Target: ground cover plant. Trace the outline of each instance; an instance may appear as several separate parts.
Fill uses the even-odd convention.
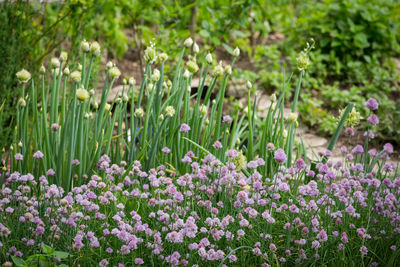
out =
[[[61,52],[59,57],[51,59],[50,70],[40,69],[41,79],[37,83],[26,69],[16,73],[21,85],[17,111],[17,125],[10,150],[2,152],[3,166],[1,174],[2,188],[0,192],[0,258],[5,266],[60,265],[79,266],[155,266],[159,265],[174,266],[235,266],[240,264],[259,266],[323,265],[346,264],[353,266],[394,266],[399,259],[400,216],[399,211],[400,180],[397,167],[388,161],[393,152],[393,146],[388,143],[379,151],[368,148],[379,121],[376,115],[379,105],[373,97],[365,103],[368,114],[365,142],[354,147],[342,146],[343,159],[334,163],[329,157],[342,128],[351,139],[360,116],[351,103],[343,110],[335,133],[327,149],[316,162],[308,162],[302,142],[296,143],[297,109],[302,80],[310,63],[309,55],[313,42],[297,56],[297,72],[284,79],[280,96],[273,98],[264,120],[256,116],[257,97],[252,84],[248,81],[248,105],[246,109],[239,106],[228,115],[224,105],[226,87],[236,60],[240,55],[239,48],[232,51],[233,63],[224,66],[211,54],[202,52],[191,38],[183,43],[178,61],[172,76],[166,77],[164,70],[168,55],[159,51],[153,43],[145,51],[146,66],[142,83],[136,86],[134,79],[126,79],[121,94],[115,96],[111,104],[107,102],[109,91],[121,72],[112,62],[106,65],[106,78],[100,100],[96,102],[95,91],[88,88],[95,60],[102,51],[98,42],[81,42],[81,63],[73,70],[66,66],[67,53]],[[285,117],[283,111],[287,86],[294,75],[298,77],[290,114]],[[190,87],[193,76],[199,77],[198,91],[193,94]]]

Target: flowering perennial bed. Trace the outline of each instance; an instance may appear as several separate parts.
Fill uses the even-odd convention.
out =
[[[282,165],[272,179],[261,176],[257,169],[266,163],[261,159],[248,162],[249,178],[239,171],[233,162],[238,155],[236,149],[226,152],[229,159],[225,165],[210,154],[199,162],[190,150],[184,158],[190,166],[190,172],[178,177],[174,173],[170,174],[164,165],[143,172],[140,162],[136,161],[132,170],[126,172],[123,161],[120,165],[112,164],[105,154],[97,164],[99,173],[85,178],[88,182],[66,194],[61,187],[47,183],[52,172],[36,178],[30,174],[12,173],[1,191],[0,257],[3,262],[10,260],[12,256],[23,257],[40,252],[41,245],[45,244],[70,255],[62,261],[68,265],[93,266],[127,266],[138,265],[153,266],[166,265],[199,266],[225,264],[229,266],[240,264],[259,266],[274,266],[282,264],[320,265],[337,263],[353,265],[393,266],[398,258],[400,227],[399,201],[400,193],[400,177],[392,178],[394,165],[384,164],[380,173],[373,172],[363,175],[363,165],[352,163],[351,159],[360,155],[359,146],[346,155],[346,148],[342,147],[345,160],[337,162],[318,163],[316,169],[318,174],[308,168],[300,157],[290,169]],[[287,161],[284,152],[279,149],[274,152],[275,160],[281,163]],[[385,156],[392,152],[392,146],[386,145]],[[60,258],[54,257],[56,263]]]

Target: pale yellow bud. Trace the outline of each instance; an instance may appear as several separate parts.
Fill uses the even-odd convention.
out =
[[[83,102],[87,100],[90,96],[89,92],[85,89],[83,88],[79,88],[78,90],[77,88],[76,95],[77,99]]]
[[[27,70],[23,69],[22,70],[16,73],[17,79],[22,83],[26,83],[31,79],[31,75]]]
[[[188,48],[192,46],[193,42],[192,38],[188,37],[190,38],[187,38],[184,42],[184,46],[186,46]]]

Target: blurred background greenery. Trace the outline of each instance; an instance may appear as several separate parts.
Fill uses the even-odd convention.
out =
[[[68,49],[79,47],[78,43],[85,39],[99,41],[109,60],[119,61],[126,58],[141,68],[144,48],[152,42],[156,43],[158,49],[167,52],[172,60],[176,58],[183,39],[192,36],[203,49],[219,54],[228,53],[236,46],[241,49],[241,64],[234,70],[234,77],[255,82],[259,89],[271,93],[281,86],[284,73],[290,73],[295,67],[295,59],[301,49],[311,37],[316,41],[316,47],[311,56],[312,64],[306,75],[299,108],[301,120],[322,134],[331,134],[336,127],[338,111],[352,100],[361,114],[367,114],[363,105],[365,98],[376,97],[380,103],[380,122],[378,134],[379,140],[400,142],[400,46],[400,3],[396,0],[207,0],[118,0],[114,1],[100,0],[71,0],[67,1],[4,1],[0,3],[0,90],[0,105],[5,104],[1,113],[0,147],[4,146],[15,126],[12,117],[19,88],[14,74],[23,67],[35,75],[46,57],[59,53],[62,47],[71,55],[79,53]]]

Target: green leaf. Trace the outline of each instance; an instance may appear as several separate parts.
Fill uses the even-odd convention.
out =
[[[365,48],[369,46],[369,41],[368,43],[367,35],[361,32],[355,35],[353,41],[354,39],[354,45],[357,47],[361,48]]]
[[[50,247],[50,246],[43,244],[41,247],[42,251],[46,254],[51,255],[55,250],[55,249]]]
[[[199,32],[200,36],[204,37],[205,38],[211,37],[210,36],[210,35],[208,31],[203,29],[204,30],[202,30]]]
[[[222,46],[226,49],[229,54],[233,54],[233,50],[230,46],[225,43],[222,43]]]
[[[69,257],[70,255],[69,253],[61,251],[54,251],[53,256],[58,257],[61,259],[64,259]]]
[[[12,256],[12,259],[14,263],[18,266],[23,267],[25,266],[25,261],[23,259],[15,257],[16,256]]]

